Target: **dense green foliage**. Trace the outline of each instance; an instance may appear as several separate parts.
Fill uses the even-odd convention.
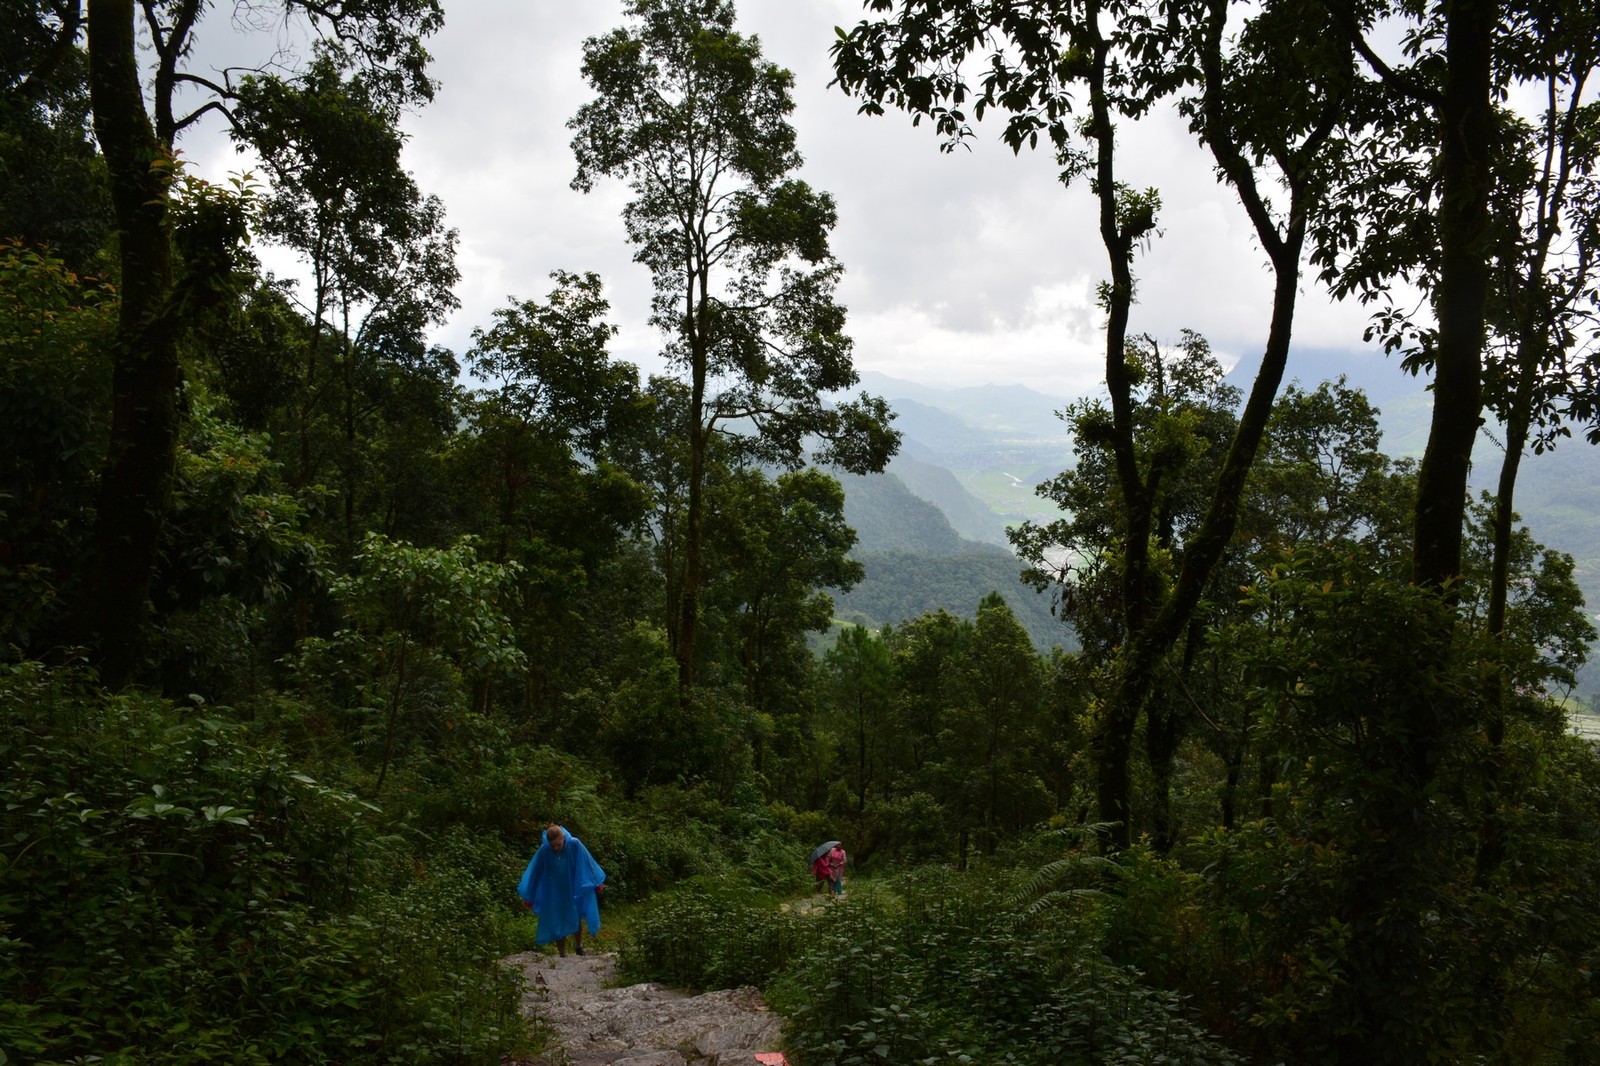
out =
[[[698,879],[655,899],[635,917],[629,942],[622,953],[620,965],[623,975],[640,980],[656,980],[695,990],[764,985],[789,964],[810,932],[805,921],[790,913],[777,895],[748,886],[740,878]]]
[[[1120,907],[1111,897],[1090,890],[1069,907],[1037,906],[1016,870],[987,869],[982,876],[961,876],[933,867],[852,888],[848,897],[806,910],[728,887],[696,886],[673,892],[654,905],[624,960],[636,975],[698,987],[762,986],[788,1019],[787,1046],[796,1063],[1087,1063],[1230,1063],[1240,1061],[1184,1007],[1180,996],[1143,982],[1136,971],[1101,955],[1102,927],[1115,923]]]
[[[896,550],[855,552],[867,575],[861,584],[834,597],[839,618],[876,629],[886,622],[909,620],[943,607],[970,614],[979,599],[992,592],[1000,594],[1040,651],[1059,645],[1071,646],[1077,637],[1052,611],[1049,597],[1019,583],[1017,558],[1005,550],[967,542],[965,550],[947,554]]]
[[[840,78],[874,110],[903,105],[954,143],[969,135],[963,100],[1004,111],[1013,148],[1046,138],[1069,180],[1093,170],[1113,279],[1105,285],[1108,395],[1067,409],[1075,462],[1042,489],[1062,518],[1015,531],[1032,589],[1003,549],[977,556],[927,507],[917,543],[880,543],[919,504],[885,497],[851,515],[834,470],[880,470],[898,443],[881,400],[840,401],[856,379],[831,249],[834,201],[799,178],[789,74],[765,60],[722,0],[632,0],[626,27],[588,42],[583,72],[597,96],[574,117],[579,187],[626,181],[625,229],[652,278],[669,377],[614,360],[604,278],[559,270],[544,298],[512,298],[459,354],[428,343],[461,281],[444,207],[402,169],[400,115],[431,97],[424,42],[443,16],[434,0],[282,4],[321,36],[307,64],[214,84],[186,80],[199,3],[20,3],[0,37],[0,972],[0,1062],[495,1063],[539,1044],[505,955],[537,948],[513,887],[546,822],[565,823],[604,865],[624,971],[696,988],[758,984],[784,1013],[797,1063],[1575,1062],[1593,1058],[1600,948],[1600,760],[1567,732],[1561,700],[1594,640],[1572,561],[1514,522],[1512,461],[1493,496],[1469,501],[1463,478],[1480,401],[1540,447],[1593,420],[1592,365],[1578,344],[1593,297],[1592,113],[1557,95],[1543,133],[1502,114],[1507,159],[1483,174],[1481,109],[1438,94],[1589,73],[1594,25],[1578,7],[1462,28],[1460,5],[1417,23],[1413,68],[1360,73],[1360,27],[1289,0],[1252,4],[1234,38],[1225,1],[1169,4],[1159,20],[1135,3],[1017,5],[961,0],[870,1],[875,20],[839,37]],[[1264,373],[1241,395],[1198,334],[1171,343],[1131,330],[1135,254],[1158,237],[1159,195],[1117,181],[1115,129],[1171,97],[1243,200],[1278,274]],[[1387,308],[1373,328],[1445,386],[1422,467],[1379,452],[1376,410],[1342,380],[1277,393],[1307,233],[1324,281],[1377,298],[1409,271],[1434,295],[1438,329]],[[262,159],[262,183],[203,183],[178,162],[180,82]],[[811,898],[803,856],[828,837],[846,840],[853,865],[846,899]],[[1430,50],[1449,26],[1502,38],[1499,59]],[[291,250],[305,279],[275,280],[247,253],[247,236]],[[990,34],[1009,40],[972,86],[958,66]],[[1529,163],[1557,139],[1571,186]],[[1551,258],[1545,235],[1570,224],[1576,252]],[[1307,91],[1260,106],[1290,68]],[[1429,200],[1436,161],[1450,213]],[[1048,629],[1042,591],[1071,626]],[[1276,167],[1282,202],[1255,192]],[[1491,191],[1504,219],[1480,233]]]
[[[0,754],[10,769],[2,785],[8,853],[0,875],[0,917],[4,956],[0,1044],[28,1062],[64,1062],[95,1054],[107,1062],[484,1061],[521,1038],[514,982],[492,965],[501,944],[489,917],[505,890],[502,846],[454,832],[437,842],[425,867],[412,864],[405,841],[385,831],[377,808],[296,768],[283,749],[261,744],[236,711],[141,696],[104,698],[76,673],[8,665],[0,682]]]

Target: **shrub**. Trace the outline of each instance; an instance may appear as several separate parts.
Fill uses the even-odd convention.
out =
[[[787,1044],[798,1064],[1004,1062],[1045,1066],[1080,1063],[1225,1063],[1235,1061],[1221,1043],[1186,1017],[1177,995],[1148,988],[1135,973],[1103,960],[1072,915],[1060,910],[1026,915],[1005,874],[961,875],[942,870],[923,870],[822,909],[800,938],[801,948],[789,970],[773,985],[773,1001],[788,1017]]]
[[[275,750],[254,748],[223,707],[204,715],[146,696],[104,697],[82,676],[24,664],[0,667],[0,760],[11,768],[0,787],[0,1004],[0,1046],[36,1064],[95,1058],[107,1063],[492,1062],[519,1037],[514,980],[494,969],[483,870],[491,860],[468,843],[446,839],[433,868],[417,869],[397,839],[381,840],[371,827],[375,808],[290,769]],[[376,892],[374,871],[387,874]]]
[[[389,996],[380,1004],[386,1011],[372,1022],[384,1035],[384,1056],[400,1061],[497,1062],[501,1050],[524,1042],[528,1033],[519,1014],[520,978],[496,962],[515,945],[507,943],[504,923],[497,917],[506,910],[503,874],[510,854],[498,840],[458,826],[448,831],[415,860],[405,853],[391,855],[387,872],[363,901],[362,911],[384,935],[379,962]]]
[[[620,970],[633,980],[652,980],[697,989],[715,989],[765,985],[787,965],[796,948],[797,920],[779,909],[776,897],[741,885],[698,879],[647,902],[633,918],[633,934],[621,953]]]

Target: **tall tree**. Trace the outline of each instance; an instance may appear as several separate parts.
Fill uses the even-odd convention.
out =
[[[735,32],[733,5],[722,0],[632,0],[626,8],[632,24],[585,42],[583,72],[597,96],[571,119],[578,166],[573,187],[589,192],[602,177],[625,179],[634,193],[623,218],[636,260],[650,269],[655,287],[652,320],[668,337],[666,356],[682,371],[688,390],[686,495],[681,577],[671,609],[677,616],[672,630],[681,690],[694,685],[705,544],[705,479],[711,435],[737,431],[740,445],[756,458],[790,466],[801,464],[809,441],[822,440],[817,458],[855,472],[880,470],[899,444],[884,402],[864,395],[856,402],[831,406],[826,398],[856,384],[842,309],[833,298],[841,267],[832,257],[827,238],[837,218],[833,201],[793,175],[801,163],[790,123],[792,75],[762,58],[758,39]]]
[[[527,662],[521,700],[525,713],[550,707],[580,662],[584,626],[574,626],[602,565],[642,523],[643,488],[613,465],[612,456],[638,445],[637,430],[648,414],[634,365],[613,360],[607,348],[616,328],[605,320],[609,310],[598,275],[555,272],[555,286],[545,301],[527,300],[496,311],[491,328],[475,330],[466,361],[477,379],[486,383],[466,408],[467,424],[449,449],[464,512],[497,560],[520,562],[521,605],[515,619]]]
[[[1482,371],[1490,287],[1491,201],[1497,123],[1493,101],[1495,38],[1503,29],[1501,0],[1465,0],[1423,8],[1380,1],[1371,5],[1325,0],[1336,22],[1363,58],[1375,84],[1389,95],[1387,113],[1377,112],[1354,153],[1359,164],[1340,196],[1346,208],[1326,214],[1331,225],[1318,233],[1318,258],[1338,292],[1361,291],[1367,299],[1385,293],[1396,277],[1413,275],[1425,261],[1421,279],[1431,298],[1432,323],[1422,327],[1413,366],[1432,366],[1434,401],[1428,441],[1419,471],[1411,567],[1417,583],[1443,590],[1460,574],[1470,461],[1482,410]],[[1395,19],[1409,42],[1406,66],[1391,65],[1369,39],[1374,26]]]
[[[824,695],[835,719],[845,773],[860,815],[889,794],[889,759],[892,746],[892,718],[891,660],[886,640],[861,626],[847,626],[840,631],[837,642],[824,656],[822,679]]]
[[[1162,583],[1170,585],[1203,522],[1228,445],[1238,427],[1239,390],[1226,383],[1223,368],[1202,336],[1187,331],[1178,345],[1164,346],[1147,336],[1130,341],[1127,358],[1132,389],[1136,456],[1151,489],[1151,568]],[[1087,663],[1105,671],[1127,638],[1127,613],[1122,606],[1122,492],[1108,429],[1112,417],[1103,400],[1087,399],[1070,406],[1064,413],[1079,448],[1076,466],[1041,485],[1038,492],[1058,505],[1066,516],[1044,525],[1024,523],[1011,534],[1021,557],[1030,565],[1023,578],[1042,590],[1056,588],[1061,616],[1076,626]],[[1169,797],[1178,745],[1193,718],[1192,701],[1178,698],[1172,687],[1186,685],[1195,656],[1205,641],[1204,631],[1217,609],[1197,609],[1183,635],[1181,650],[1161,665],[1162,683],[1153,685],[1145,705],[1145,747],[1154,785],[1149,804],[1149,823],[1162,850],[1174,843]],[[1215,587],[1233,577],[1232,569],[1221,559],[1212,570],[1208,599],[1216,602]]]
[[[1432,369],[1434,403],[1427,448],[1417,477],[1412,579],[1455,602],[1463,587],[1468,510],[1467,475],[1486,406],[1506,420],[1507,454],[1500,473],[1501,509],[1496,521],[1500,582],[1505,580],[1513,543],[1513,489],[1527,434],[1538,426],[1544,445],[1554,440],[1553,416],[1562,408],[1595,411],[1593,399],[1572,394],[1585,375],[1564,373],[1572,345],[1574,295],[1593,285],[1576,279],[1592,272],[1593,225],[1584,222],[1571,180],[1593,158],[1593,103],[1582,103],[1597,60],[1593,4],[1531,4],[1501,0],[1465,0],[1433,6],[1327,0],[1390,103],[1391,114],[1361,141],[1358,168],[1345,198],[1363,224],[1323,235],[1321,258],[1342,272],[1338,287],[1370,298],[1385,294],[1397,276],[1414,279],[1429,299],[1419,323],[1390,302],[1373,327],[1390,349],[1405,348],[1409,367]],[[1406,876],[1423,885],[1439,864],[1430,850],[1439,833],[1419,832],[1435,775],[1462,711],[1442,700],[1395,707],[1400,726],[1387,732],[1400,785],[1368,811],[1370,821],[1400,842],[1420,841]],[[1502,666],[1487,691],[1481,727],[1492,742],[1482,766],[1488,794],[1480,827],[1480,871],[1487,876],[1503,851],[1495,795],[1511,672]],[[1490,603],[1493,646],[1506,667],[1518,652],[1505,638],[1506,603],[1504,586]],[[1391,874],[1355,906],[1373,911],[1405,899],[1408,884]],[[1532,83],[1543,97],[1536,133],[1514,116],[1510,97]],[[1371,42],[1380,23],[1385,36],[1398,27],[1409,43],[1400,61],[1390,62]],[[1413,912],[1385,922],[1390,931],[1429,920]],[[1439,614],[1434,619],[1463,633],[1458,614]],[[1448,632],[1433,643],[1441,662],[1450,652]],[[1510,354],[1495,359],[1490,345]]]
[[[94,0],[89,5],[90,86],[96,136],[107,164],[117,229],[120,276],[120,320],[114,361],[112,429],[98,500],[94,558],[96,575],[84,595],[95,599],[99,625],[93,625],[87,601],[79,609],[89,641],[101,644],[103,678],[117,687],[133,672],[163,514],[168,502],[177,435],[178,323],[167,303],[174,286],[173,252],[166,227],[171,170],[144,105],[132,0]]]
[[[1130,841],[1130,758],[1137,720],[1153,682],[1156,665],[1188,626],[1207,582],[1233,534],[1246,477],[1255,459],[1288,356],[1308,224],[1341,148],[1332,134],[1344,111],[1350,80],[1350,47],[1333,33],[1303,37],[1297,29],[1327,15],[1295,0],[1234,7],[1224,0],[1153,6],[1122,0],[1014,4],[992,0],[914,0],[882,19],[864,21],[834,46],[840,83],[864,99],[864,111],[881,112],[885,102],[928,118],[949,146],[972,134],[964,110],[969,97],[975,120],[994,108],[1010,113],[1002,137],[1015,150],[1034,145],[1043,132],[1055,148],[1065,182],[1087,176],[1099,203],[1100,231],[1112,274],[1099,290],[1106,315],[1105,362],[1111,417],[1102,428],[1112,454],[1120,499],[1120,599],[1125,635],[1112,668],[1095,737],[1101,822],[1113,827],[1107,844],[1122,847]],[[1179,104],[1225,179],[1233,186],[1273,269],[1272,309],[1260,366],[1206,506],[1170,591],[1163,589],[1153,557],[1155,503],[1165,471],[1159,463],[1142,464],[1137,443],[1134,391],[1138,376],[1126,353],[1134,296],[1133,253],[1155,234],[1159,192],[1132,190],[1117,179],[1116,118],[1138,119],[1163,100],[1187,88]],[[989,52],[982,74],[970,78],[962,65],[978,52]],[[867,0],[876,13],[896,10],[888,0]]]
[[[120,324],[114,355],[111,431],[98,500],[91,590],[79,610],[87,639],[98,646],[104,679],[114,686],[128,681],[135,666],[163,518],[169,500],[178,427],[179,338],[231,268],[229,253],[242,235],[242,218],[215,215],[198,231],[181,279],[172,244],[174,151],[177,135],[209,110],[227,110],[230,88],[186,71],[205,0],[136,3],[132,0],[88,0],[89,86],[94,129],[107,169],[118,237]],[[304,16],[329,45],[355,56],[395,98],[417,99],[431,96],[421,38],[442,24],[438,0],[337,0],[333,3],[284,0],[274,7]],[[201,90],[200,102],[188,113],[179,112],[179,87]],[[147,107],[144,91],[147,78],[153,90]]]
[[[1566,422],[1586,425],[1589,442],[1600,444],[1600,340],[1594,327],[1600,307],[1595,288],[1600,279],[1600,180],[1595,165],[1600,156],[1600,105],[1591,100],[1591,80],[1600,61],[1600,15],[1592,9],[1558,5],[1531,13],[1524,28],[1526,46],[1500,49],[1501,79],[1515,77],[1543,87],[1543,107],[1526,122],[1507,117],[1493,200],[1497,248],[1489,310],[1490,344],[1485,363],[1484,402],[1503,425],[1503,452],[1496,489],[1486,627],[1499,657],[1486,731],[1493,749],[1502,742],[1516,682],[1507,631],[1513,593],[1511,577],[1517,546],[1515,492],[1525,450],[1542,454],[1571,432]],[[1485,871],[1500,861],[1503,850],[1499,813],[1492,808],[1481,827],[1480,864]],[[1485,766],[1492,781],[1499,777],[1497,756]]]
[[[355,510],[364,472],[358,441],[361,425],[375,404],[373,380],[425,362],[422,335],[459,305],[452,291],[460,276],[455,261],[456,233],[444,225],[442,203],[423,194],[400,163],[403,135],[398,127],[402,104],[345,56],[325,50],[298,76],[252,75],[241,79],[232,111],[235,140],[255,150],[271,178],[260,229],[265,238],[295,251],[307,268],[309,293],[300,301],[311,326],[291,404],[298,443],[297,482],[303,488],[315,482],[324,463],[335,466],[343,504],[341,543],[352,552],[357,541]]]
[[[96,156],[89,126],[88,57],[82,46],[83,14],[81,0],[8,0],[0,17],[0,189],[0,236],[47,247],[78,273],[91,271],[109,236],[110,218],[103,167]]]

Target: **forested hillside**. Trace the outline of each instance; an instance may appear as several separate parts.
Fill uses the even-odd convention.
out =
[[[1010,545],[1004,533],[1010,522],[1026,516],[999,514],[969,491],[950,470],[932,463],[920,461],[905,453],[915,448],[916,440],[903,436],[903,451],[889,465],[887,472],[895,477],[914,495],[932,503],[940,510],[953,529],[968,541],[1004,546]],[[871,538],[863,537],[863,544],[871,544]]]
[[[1073,398],[1047,396],[1021,386],[974,389],[933,388],[880,375],[867,375],[903,416],[896,423],[906,435],[902,452],[888,468],[915,496],[938,507],[964,538],[1002,543],[1006,527],[1026,519],[1048,520],[1048,506],[1033,491],[1072,463],[1070,438],[1055,440],[1048,431],[1066,432],[1055,414],[1075,402]],[[1529,454],[1520,475],[1516,511],[1536,543],[1574,557],[1573,578],[1592,616],[1600,605],[1600,464],[1590,443],[1574,437],[1541,454]],[[1429,398],[1424,388],[1377,352],[1329,353],[1312,350],[1295,352],[1288,371],[1301,387],[1343,379],[1374,405],[1381,436],[1376,447],[1392,458],[1419,460],[1427,440]],[[877,549],[923,551],[920,540],[943,523],[907,508],[898,526],[875,515],[894,491],[885,489],[885,501],[861,499],[848,477],[846,513],[862,538],[856,554]],[[1503,451],[1503,430],[1490,425],[1480,436],[1470,484],[1475,492],[1492,491]],[[985,501],[974,496],[965,483],[983,488],[986,472],[1016,466],[1019,447],[1034,448],[1045,472],[996,489]],[[956,608],[966,599],[947,600],[954,590],[937,593],[912,591],[926,587],[914,573],[904,582],[900,568],[889,564],[900,603],[913,601]],[[1074,640],[1054,622],[1028,621],[1030,605],[1007,599],[1043,647]],[[1590,703],[1600,699],[1600,674],[1592,662],[1579,671],[1577,694]],[[882,586],[870,581],[842,599],[854,607],[864,595],[877,596]],[[1253,362],[1235,366],[1226,377],[1231,382],[1248,381]],[[980,571],[996,565],[979,555],[970,564]],[[911,459],[906,451],[929,456],[927,461]],[[924,444],[917,434],[928,434],[937,444]],[[892,617],[861,607],[872,618]],[[905,418],[908,403],[921,413]],[[913,571],[931,570],[904,559]]]
[[[0,21],[0,1034],[0,1064],[564,1064],[513,953],[607,952],[625,978],[699,990],[757,986],[780,1017],[791,1064],[1568,1063],[1592,1061],[1600,1034],[1600,757],[1568,728],[1569,693],[1594,644],[1596,365],[1600,8],[1591,3],[1311,6],[1292,0],[1054,3],[870,0],[825,39],[835,119],[915,132],[935,168],[982,140],[1090,208],[1069,239],[1100,265],[1069,287],[1022,254],[942,284],[884,217],[856,255],[896,257],[845,311],[840,201],[804,165],[829,128],[796,117],[797,81],[724,0],[621,0],[567,68],[536,73],[582,93],[560,122],[564,191],[602,212],[623,269],[549,235],[570,201],[504,204],[492,240],[466,241],[413,162],[415,120],[451,89],[433,74],[446,21],[528,13],[453,0],[286,0],[220,7],[193,0],[16,0]],[[965,333],[1005,320],[1096,352],[1096,389],[1035,411],[1036,392],[862,381],[867,344],[934,319]],[[1222,270],[1191,244],[1176,266],[1197,299],[1236,307],[1255,355],[1230,369],[1201,331],[1152,326],[1151,267],[1177,254],[1166,227],[1193,206],[1153,185],[1135,135],[1154,132],[1225,201],[1259,274]],[[1353,300],[1372,314],[1359,360],[1420,375],[1369,390],[1295,347],[1312,294]],[[492,284],[491,243],[543,241],[572,258],[445,340],[464,293]],[[556,94],[507,99],[510,71],[482,68],[470,136],[498,168]],[[941,198],[915,225],[1062,248],[1062,238],[996,222],[986,186]],[[251,171],[212,175],[195,161],[211,135]],[[601,7],[533,5],[549,30]],[[869,306],[907,278],[924,304]],[[996,373],[1015,352],[1000,344],[964,357]]]
[[[835,613],[843,621],[876,629],[886,624],[900,624],[940,608],[969,618],[986,595],[998,593],[1041,653],[1074,642],[1071,631],[1051,613],[1050,598],[1021,582],[1022,564],[1010,549],[970,540],[957,533],[943,510],[928,499],[913,493],[896,473],[903,461],[898,458],[887,473],[842,477],[845,520],[859,537],[850,555],[862,565],[863,577],[853,588],[834,593]],[[942,479],[933,480],[934,490],[955,501],[970,500],[947,471]]]

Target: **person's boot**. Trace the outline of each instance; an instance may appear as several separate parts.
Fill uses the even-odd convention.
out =
[[[565,958],[567,954],[566,947],[566,942],[564,938],[561,940],[557,941],[558,952],[560,957]]]

